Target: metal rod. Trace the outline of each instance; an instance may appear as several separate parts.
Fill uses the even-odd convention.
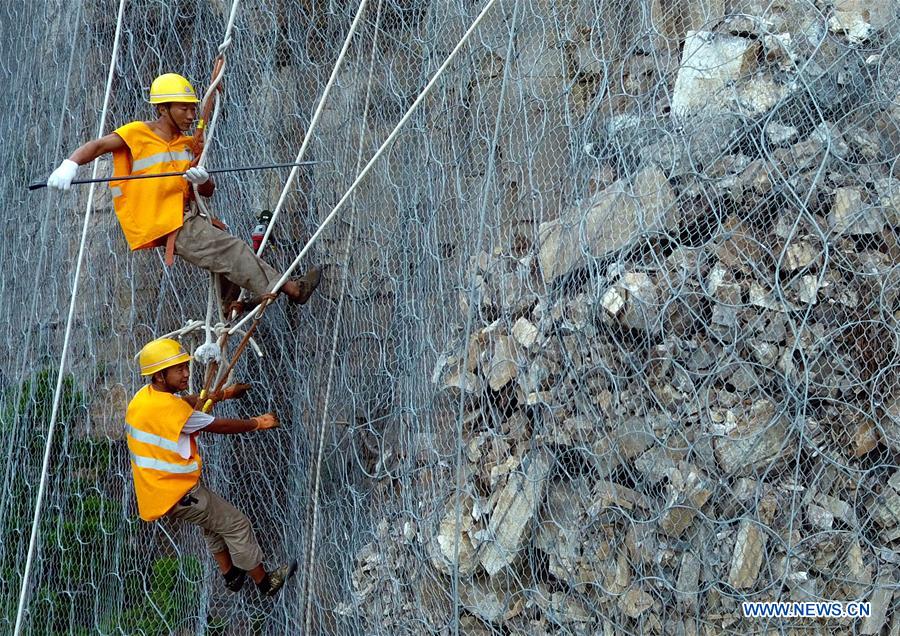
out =
[[[220,168],[206,169],[209,174],[273,169],[318,164],[318,161],[304,161],[297,163],[296,162],[224,168]],[[73,180],[72,184],[80,184],[101,183],[113,181],[120,181],[181,176],[186,173],[180,172],[167,172],[165,173],[139,175],[117,176],[89,179]],[[46,187],[46,181],[29,184],[28,189],[31,191]]]

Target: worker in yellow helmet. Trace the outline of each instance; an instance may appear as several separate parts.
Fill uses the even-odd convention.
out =
[[[195,184],[202,197],[212,197],[215,185],[205,168],[193,166],[192,138],[187,134],[195,122],[199,100],[190,82],[179,74],[167,73],[156,78],[151,85],[149,102],[156,108],[156,120],[130,122],[104,137],[83,144],[51,174],[47,181],[48,187],[60,190],[69,190],[78,167],[108,153],[112,153],[115,176],[145,175],[173,172],[184,173],[180,176],[133,180],[112,180],[110,185],[115,211],[131,250],[165,246],[169,264],[175,255],[205,270],[223,275],[226,279],[259,297],[271,291],[281,274],[257,256],[247,243],[229,234],[223,224],[202,218],[195,206],[189,206],[190,184]],[[320,281],[320,270],[312,269],[297,281],[287,281],[280,290],[294,303],[305,304]]]
[[[190,357],[176,340],[165,338],[149,342],[139,353],[140,374],[151,380],[131,399],[126,412],[126,430],[139,516],[148,522],[168,516],[201,526],[207,544],[225,580],[225,587],[234,593],[240,590],[249,574],[262,594],[274,597],[296,570],[296,561],[292,561],[269,573],[264,569],[262,552],[246,515],[205,486],[201,480],[201,459],[196,441],[199,433],[235,434],[276,428],[280,425],[275,415],[270,413],[247,419],[216,418],[195,409],[199,398],[195,395],[177,396],[188,387]],[[238,384],[227,387],[213,398],[218,401],[243,397],[249,385]]]

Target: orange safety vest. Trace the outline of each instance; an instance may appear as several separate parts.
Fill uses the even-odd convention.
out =
[[[164,237],[182,226],[185,207],[189,191],[189,183],[181,176],[124,181],[114,180],[109,182],[115,211],[130,248],[135,250],[159,246],[165,242]],[[159,137],[147,124],[137,120],[113,131],[124,140],[128,148],[113,152],[114,176],[154,174],[169,172],[184,172],[190,167],[193,156],[191,150],[191,137],[181,135],[168,142]]]
[[[151,385],[147,385],[136,394],[128,405],[126,416],[127,441],[130,453],[134,484],[140,517],[149,522],[165,515],[199,480],[202,464],[194,437],[191,437],[191,458],[185,459],[179,454],[177,444],[178,438],[193,409],[188,403],[173,394],[153,389]]]

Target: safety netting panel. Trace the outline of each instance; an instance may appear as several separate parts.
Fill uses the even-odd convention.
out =
[[[235,436],[200,435],[204,483],[250,516],[270,569],[295,557],[300,571],[273,602],[251,588],[229,594],[197,528],[168,520],[147,524],[138,519],[124,434],[124,407],[142,384],[133,356],[149,340],[206,317],[208,276],[180,259],[168,269],[159,250],[128,251],[103,183],[95,191],[62,382],[57,381],[89,188],[28,192],[79,145],[97,135],[116,30],[118,2],[47,0],[3,4],[0,15],[2,245],[0,249],[0,632],[12,633],[20,607],[26,634],[550,634],[897,633],[900,523],[900,323],[900,7],[891,0],[637,0],[497,0],[472,34],[466,32],[486,4],[460,0],[368,0],[316,127],[309,127],[359,4],[333,1],[245,0],[238,3],[209,168],[291,162],[309,133],[308,161],[287,191],[264,258],[282,272],[295,259],[459,42],[463,46],[397,136],[310,248],[296,273],[321,265],[324,281],[306,306],[278,302],[268,309],[232,376],[253,386],[247,398],[216,406],[216,414],[240,418],[275,410],[281,429]],[[179,72],[205,90],[233,5],[227,0],[125,0],[105,130],[155,115],[146,101],[149,84],[161,72]],[[220,174],[210,208],[248,242],[259,212],[277,207],[289,172],[284,169]],[[753,601],[869,602],[865,617],[747,617],[742,603]],[[23,582],[39,484],[45,483],[32,570]],[[59,409],[46,474],[41,472],[55,396]],[[205,340],[202,328],[181,338],[191,352]],[[204,366],[194,362],[192,388],[202,386]]]

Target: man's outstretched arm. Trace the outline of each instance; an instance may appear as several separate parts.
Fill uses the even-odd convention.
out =
[[[266,430],[279,427],[279,422],[276,416],[272,413],[266,413],[266,414],[247,419],[215,418],[212,423],[203,428],[203,432],[223,434],[235,434],[248,432],[258,430]]]
[[[63,190],[69,190],[76,174],[78,166],[86,164],[103,155],[118,150],[126,149],[126,145],[123,139],[116,133],[112,133],[98,139],[87,142],[75,150],[68,159],[63,160],[59,167],[51,174],[47,181],[47,187]]]
[[[123,150],[127,147],[124,140],[117,133],[111,133],[103,137],[88,142],[79,147],[70,155],[69,160],[81,165],[88,163],[105,154],[119,150]]]

